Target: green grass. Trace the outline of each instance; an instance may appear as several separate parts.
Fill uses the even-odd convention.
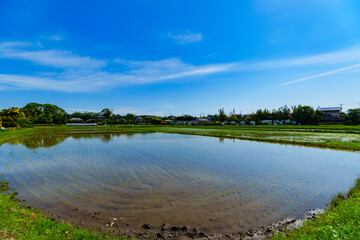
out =
[[[186,134],[219,137],[220,139],[229,138],[241,139],[319,147],[358,151],[360,147],[360,126],[331,125],[309,126],[192,126],[143,126],[124,125],[118,126],[76,127],[57,126],[35,127],[31,129],[24,129],[4,131],[0,131],[0,145],[7,141],[18,141],[25,136],[40,135],[83,134],[126,133],[152,133],[156,132]],[[0,194],[0,238],[31,239],[114,239],[110,236],[103,236],[98,233],[91,233],[86,230],[79,230],[65,223],[58,223],[44,216],[38,211],[18,206],[18,202],[14,200],[12,195]],[[286,238],[293,239],[360,239],[360,203],[360,177],[346,195],[339,195],[331,201],[329,209],[315,220],[306,222],[303,227],[286,233]],[[285,235],[281,234],[274,239],[285,239]]]

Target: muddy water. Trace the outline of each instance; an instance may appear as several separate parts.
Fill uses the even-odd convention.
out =
[[[183,225],[199,228],[206,232],[215,233],[236,232],[261,226],[286,217],[300,217],[310,209],[324,207],[334,194],[347,191],[360,172],[360,154],[356,153],[294,146],[186,135],[155,133],[156,134],[112,135],[74,135],[26,138],[0,145],[0,170],[13,188],[19,193],[18,198],[23,199],[32,206],[44,208],[68,220],[90,226],[103,225],[111,219],[116,218],[119,228],[141,229],[144,223],[153,224],[156,231],[164,223]]]

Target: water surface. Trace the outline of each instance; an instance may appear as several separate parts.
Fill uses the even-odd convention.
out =
[[[19,193],[18,198],[26,200],[30,205],[44,208],[74,221],[90,221],[97,213],[101,219],[117,218],[133,228],[140,228],[145,223],[151,223],[158,227],[165,223],[175,223],[198,227],[210,232],[234,232],[260,226],[287,217],[302,217],[306,211],[315,208],[323,208],[333,195],[340,191],[346,192],[360,173],[360,157],[358,153],[239,140],[232,140],[198,136],[160,133],[151,134],[93,135],[72,135],[23,138],[0,146],[0,170],[13,188]],[[92,218],[79,218],[80,214],[88,215]]]

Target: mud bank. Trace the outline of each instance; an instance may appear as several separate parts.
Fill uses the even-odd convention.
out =
[[[44,211],[46,215],[51,217],[58,221],[63,221],[78,226],[78,228],[86,228],[90,230],[97,230],[104,234],[106,233],[110,233],[116,236],[121,235],[127,237],[133,237],[139,239],[203,239],[201,240],[210,239],[214,240],[227,239],[242,239],[246,240],[263,239],[270,239],[273,235],[290,230],[301,227],[304,221],[315,219],[319,214],[325,213],[323,209],[313,209],[306,213],[303,218],[287,218],[272,224],[249,230],[240,232],[228,233],[227,234],[210,232],[208,229],[202,229],[197,227],[191,226],[165,223],[159,228],[150,223],[144,224],[141,229],[135,229],[126,222],[126,219],[122,218],[104,218],[101,213],[95,212],[88,212],[85,214],[89,217],[79,217],[76,222],[67,218],[54,215],[53,213]],[[74,214],[75,216],[78,210],[74,208]]]

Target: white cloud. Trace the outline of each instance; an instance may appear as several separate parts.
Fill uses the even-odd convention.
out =
[[[342,63],[360,62],[360,45],[359,45],[337,51],[309,56],[305,56],[294,58],[289,58],[273,60],[266,61],[246,62],[237,62],[237,69],[243,71],[255,71],[262,70],[275,69],[289,67],[298,67],[316,65],[320,65],[325,66],[330,65],[334,65]]]
[[[176,41],[177,43],[182,44],[192,43],[201,42],[203,39],[203,35],[200,33],[193,33],[189,31],[186,31],[186,32],[178,34],[168,33],[168,37]]]
[[[199,65],[194,65],[184,62],[178,58],[171,58],[154,61],[134,61],[118,58],[111,61],[114,64],[119,64],[119,70],[110,72],[105,68],[110,60],[100,60],[89,57],[84,57],[68,51],[56,49],[45,50],[34,44],[26,42],[4,42],[0,44],[0,58],[17,60],[18,61],[26,61],[43,66],[48,67],[48,71],[43,73],[25,74],[18,73],[14,74],[0,74],[0,90],[9,89],[31,89],[49,90],[67,92],[90,92],[103,91],[124,85],[147,84],[170,81],[178,79],[190,78],[204,76],[233,71],[242,72],[288,68],[295,72],[299,75],[304,74],[300,68],[305,66],[315,68],[327,69],[329,70],[311,76],[307,76],[294,80],[287,81],[279,86],[283,86],[351,70],[360,67],[360,46],[358,46],[324,54],[294,58],[267,61],[223,63]]]
[[[104,61],[93,59],[89,57],[83,57],[75,54],[69,51],[57,50],[39,50],[31,44],[23,42],[6,42],[0,44],[0,58],[15,59],[24,60],[33,62],[33,63],[45,66],[49,66],[59,68],[100,68],[105,66],[106,62]]]
[[[111,62],[125,65],[128,69],[127,71],[109,72],[103,69],[106,65],[108,61],[102,61],[88,57],[83,57],[68,51],[60,50],[39,50],[32,44],[24,42],[5,42],[0,44],[0,58],[27,61],[44,66],[59,68],[64,70],[61,72],[52,71],[36,75],[8,74],[0,74],[0,84],[4,87],[14,87],[18,89],[32,89],[51,90],[67,92],[83,92],[104,91],[119,86],[134,84],[147,84],[166,81],[188,77],[193,77],[213,74],[230,70],[231,64],[213,64],[197,66],[185,63],[181,60],[177,58],[164,59],[159,61],[132,61],[116,59]]]
[[[123,64],[133,69],[128,72],[129,76],[135,77],[137,83],[149,83],[157,81],[162,81],[180,78],[187,77],[212,74],[226,71],[231,70],[232,64],[212,64],[200,66],[196,66],[189,64],[184,63],[184,62],[177,58],[172,58],[168,59],[164,59],[159,61],[128,61],[117,59],[113,61]]]
[[[285,86],[287,85],[296,83],[308,80],[322,77],[335,74],[340,72],[344,72],[344,71],[360,67],[360,64],[355,64],[353,65],[341,68],[326,72],[314,75],[308,77],[302,78],[295,80],[289,81],[281,84],[280,86]]]

